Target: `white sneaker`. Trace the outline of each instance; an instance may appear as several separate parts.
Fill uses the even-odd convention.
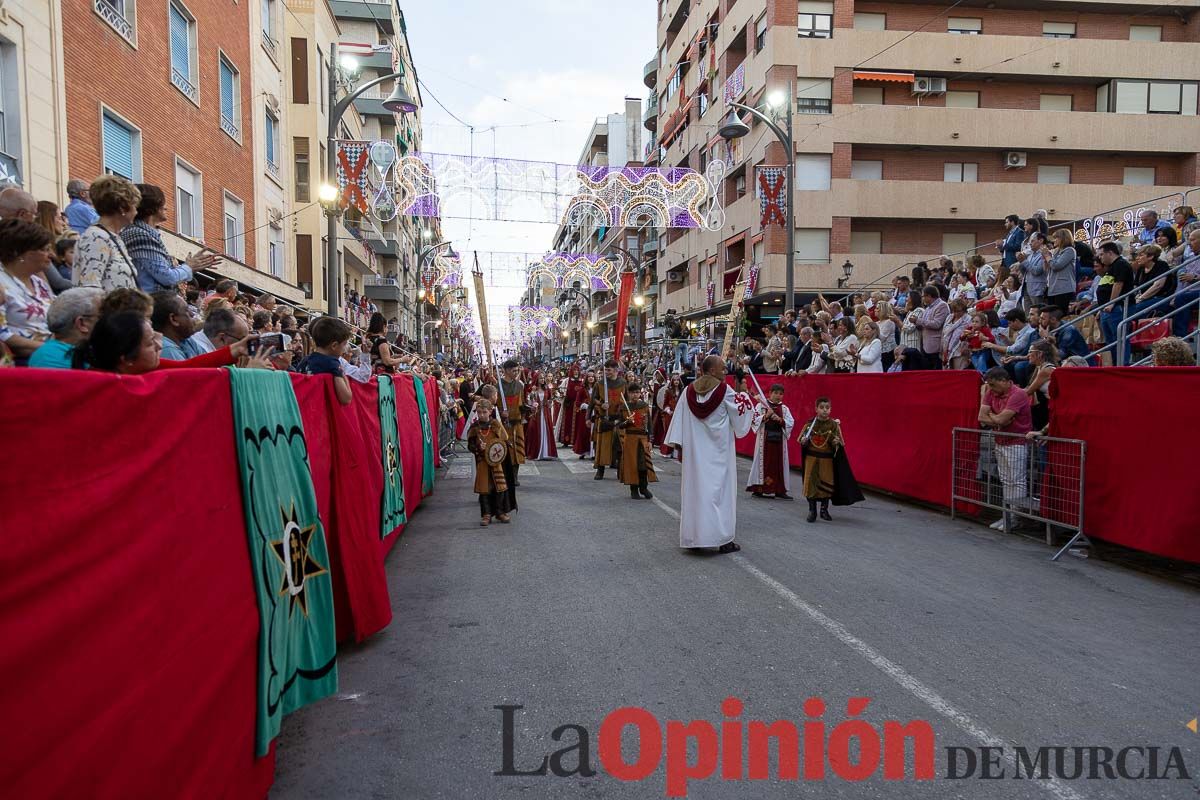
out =
[[[1003,518],[1002,518],[988,526],[992,529],[1001,531],[1005,530],[1005,522]]]

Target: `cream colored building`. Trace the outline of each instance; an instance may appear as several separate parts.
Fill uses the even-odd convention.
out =
[[[790,160],[764,123],[753,122],[750,135],[729,145],[716,134],[731,98],[765,110],[768,93],[781,92],[795,103],[796,292],[835,291],[847,260],[854,266],[847,290],[886,283],[916,262],[948,254],[961,261],[976,250],[993,260],[1004,216],[1047,209],[1052,225],[1112,210],[1110,220],[1144,204],[1165,210],[1181,203],[1200,205],[1200,117],[1196,117],[1200,54],[1200,0],[1163,5],[1152,0],[1118,0],[1096,3],[967,2],[952,10],[914,2],[801,1],[797,5],[754,0],[665,0],[659,5],[658,54],[645,73],[658,92],[657,108],[647,109],[647,127],[656,133],[651,159],[664,166],[702,168],[713,159],[724,160],[729,168],[720,191],[727,220],[720,231],[669,231],[658,265],[665,292],[664,306],[704,317],[708,283],[714,283],[718,313],[742,262],[763,265],[755,303],[772,318],[782,308],[786,238],[782,227],[761,228],[755,166]]]
[[[259,0],[249,3],[252,59],[251,68],[252,96],[250,113],[244,122],[254,131],[255,213],[256,229],[253,233],[258,270],[292,284],[297,284],[295,261],[289,243],[292,239],[292,163],[288,156],[289,128],[288,97],[290,65],[289,10],[284,0]],[[243,199],[226,196],[224,201],[228,211]]]
[[[62,56],[63,50],[62,11],[60,0],[0,0],[0,182],[18,184],[40,199],[55,201],[62,207],[67,201],[65,190],[69,176],[67,167],[66,115]]]

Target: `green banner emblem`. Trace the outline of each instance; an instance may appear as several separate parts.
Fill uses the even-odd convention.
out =
[[[383,478],[383,488],[381,500],[381,538],[385,538],[399,526],[407,522],[403,480],[403,470],[398,436],[396,399],[393,379],[386,375],[378,375],[378,413],[380,425],[381,459]]]
[[[302,421],[290,379],[286,373],[257,370],[229,369],[245,523],[260,618],[256,735],[256,756],[265,756],[285,714],[337,691],[336,644],[329,557],[316,503]]]
[[[423,454],[422,487],[422,496],[428,496],[433,492],[434,482],[434,459],[432,430],[422,378],[413,373],[413,384],[422,428]]]

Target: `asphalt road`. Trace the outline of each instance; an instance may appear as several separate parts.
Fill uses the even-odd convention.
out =
[[[855,797],[1010,798],[1196,798],[1200,792],[1200,737],[1184,725],[1200,713],[1200,607],[1196,590],[1101,562],[1071,558],[1051,564],[1046,545],[875,496],[849,509],[833,509],[834,523],[805,524],[806,503],[739,497],[739,554],[716,556],[678,549],[679,467],[663,461],[655,501],[633,501],[611,475],[601,484],[573,457],[523,470],[515,523],[481,528],[464,458],[451,465],[388,559],[388,573],[395,620],[364,645],[341,649],[339,694],[285,719],[272,798],[665,798],[667,758],[642,781],[622,781],[604,771],[598,755],[602,719],[624,705],[645,708],[667,731],[667,720],[707,720],[720,731],[725,697],[742,700],[741,722],[789,720],[803,731],[807,698],[823,698],[827,739],[847,716],[847,698],[871,698],[861,717],[881,731],[885,720],[926,720],[936,735],[935,779],[884,780],[881,767],[864,781],[844,780],[827,765],[825,780],[779,781],[773,747],[770,780],[695,780],[687,783],[687,796],[697,798]],[[1161,747],[1160,772],[1173,745],[1179,748],[1190,778],[1014,780],[1013,747]],[[557,726],[574,723],[586,730],[592,777],[502,776],[503,720],[497,705],[523,705],[513,713],[513,767],[532,771],[546,755],[577,742],[576,731],[550,738]],[[948,747],[1005,746],[1006,779],[946,779]],[[637,755],[632,727],[625,734],[624,757],[632,763]],[[1131,752],[1127,771],[1135,774],[1146,762]],[[577,750],[563,759],[566,770],[576,767]]]

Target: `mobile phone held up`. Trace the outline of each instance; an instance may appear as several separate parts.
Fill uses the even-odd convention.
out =
[[[281,351],[283,347],[283,334],[279,333],[265,334],[258,339],[248,343],[248,353],[253,356],[262,350],[269,348],[273,348],[275,353]]]

